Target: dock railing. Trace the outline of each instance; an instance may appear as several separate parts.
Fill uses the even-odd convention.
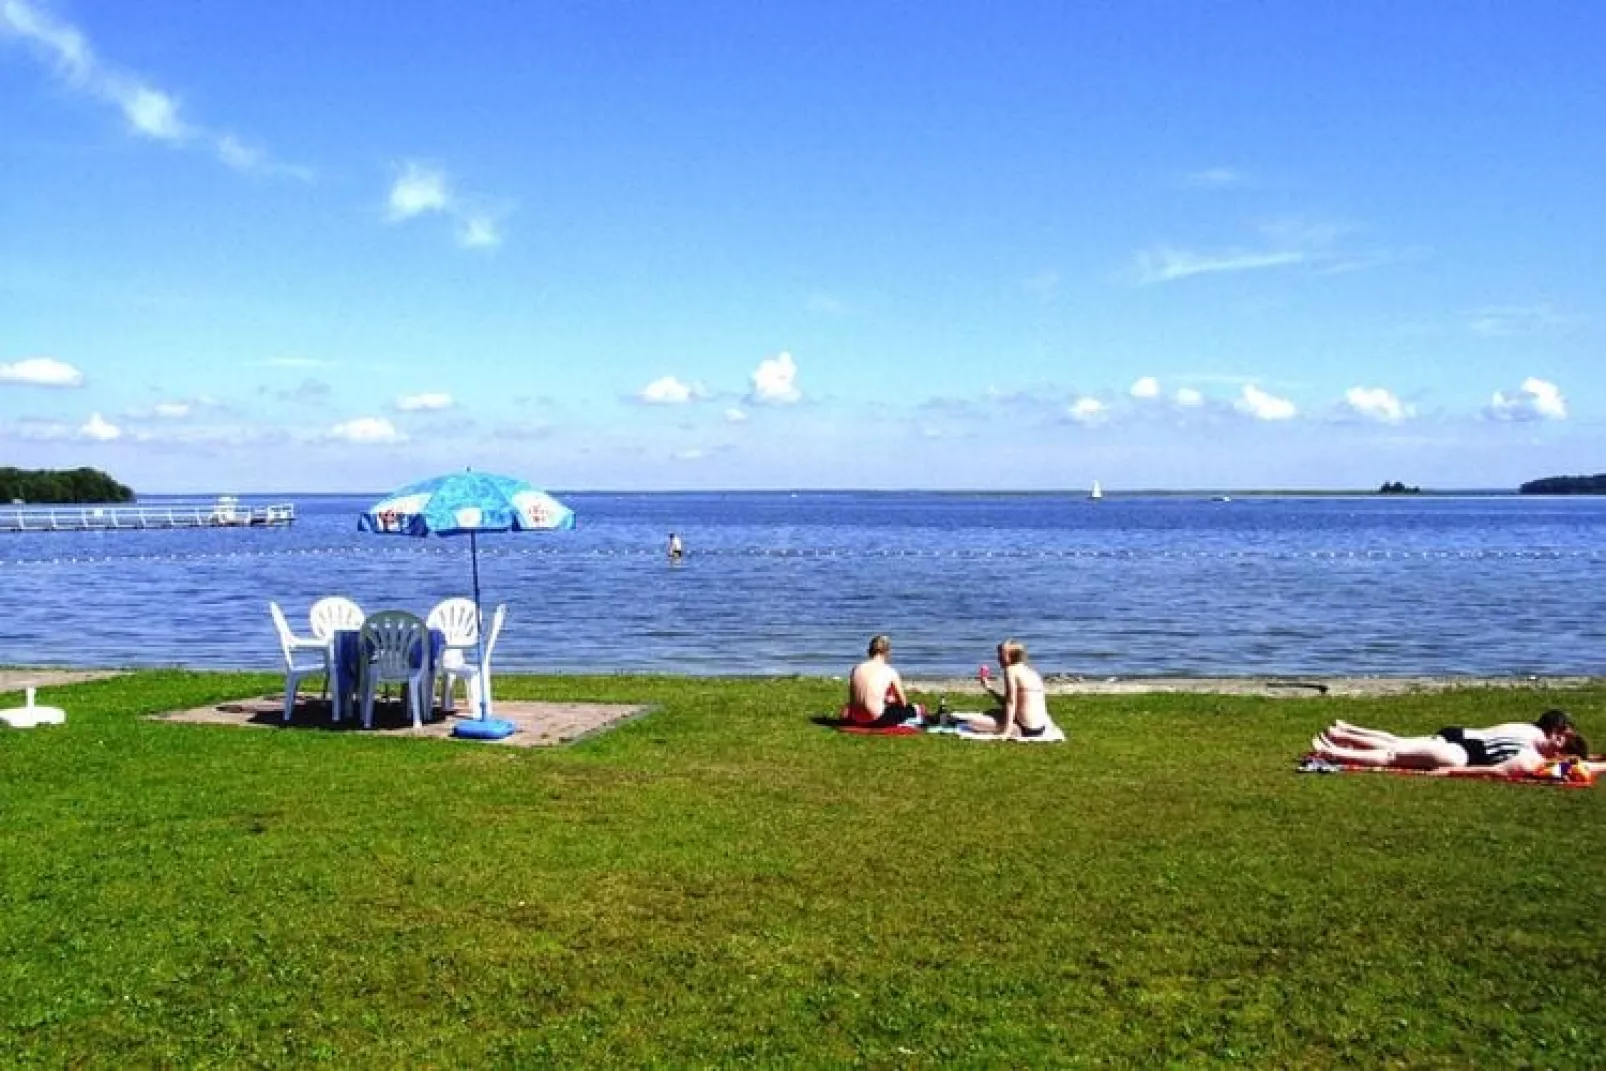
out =
[[[86,531],[231,527],[279,527],[294,524],[295,504],[285,503],[248,507],[242,505],[197,502],[156,505],[0,505],[0,532]]]

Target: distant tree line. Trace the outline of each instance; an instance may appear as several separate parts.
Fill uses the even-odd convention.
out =
[[[42,504],[131,502],[136,497],[132,490],[101,471],[86,467],[70,470],[24,470],[12,467],[0,467],[0,504],[18,501]]]
[[[1520,485],[1519,492],[1525,494],[1606,494],[1606,473],[1589,476],[1584,475],[1547,477],[1526,482]]]
[[[1408,486],[1400,481],[1384,482],[1379,489],[1379,494],[1415,494],[1420,493],[1420,486]]]

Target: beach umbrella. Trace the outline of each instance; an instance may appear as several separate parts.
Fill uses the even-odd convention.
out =
[[[474,606],[478,623],[476,652],[483,667],[483,615],[480,609],[480,586],[476,544],[480,533],[569,529],[575,525],[574,511],[556,499],[524,481],[511,477],[467,470],[412,483],[387,496],[359,515],[359,531],[415,537],[468,535],[470,541]],[[485,689],[481,688],[481,719],[487,716]]]

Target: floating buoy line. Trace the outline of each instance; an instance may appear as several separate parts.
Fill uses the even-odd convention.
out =
[[[1501,549],[1432,548],[1416,550],[1342,550],[1079,548],[942,549],[829,547],[742,547],[701,549],[687,560],[688,565],[698,559],[944,559],[968,561],[1065,559],[1151,561],[1437,561],[1470,560],[1516,561],[1599,560],[1606,557],[1606,550],[1589,548],[1547,549]],[[187,563],[268,559],[366,557],[453,557],[465,552],[433,541],[413,547],[381,546],[368,547],[342,546],[145,554],[71,554],[33,557],[0,558],[0,565],[11,567],[147,563]],[[481,548],[480,557],[534,557],[576,559],[662,559],[659,548],[596,547],[583,549],[533,546],[514,548]]]

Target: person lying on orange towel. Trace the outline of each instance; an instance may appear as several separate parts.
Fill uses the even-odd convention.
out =
[[[1442,776],[1509,778],[1540,775],[1553,762],[1564,757],[1587,758],[1587,743],[1578,735],[1565,711],[1548,711],[1537,723],[1513,723],[1482,729],[1448,727],[1431,736],[1403,737],[1338,721],[1312,740],[1312,753],[1321,758],[1354,766],[1419,770]]]

